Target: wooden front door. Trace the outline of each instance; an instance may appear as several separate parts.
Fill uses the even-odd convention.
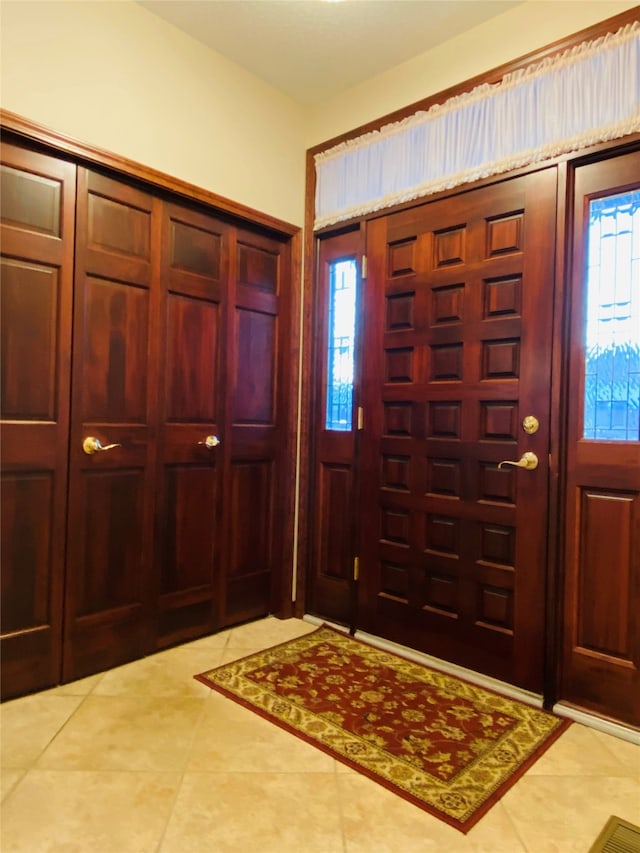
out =
[[[636,726],[640,726],[640,197],[640,150],[575,168],[572,256],[569,397],[572,402],[568,416],[564,625],[560,699]]]
[[[2,696],[6,698],[57,684],[60,675],[68,446],[70,347],[74,241],[75,165],[3,143],[1,193],[2,214],[1,393],[2,430],[1,541],[2,586],[1,597],[1,621]]]
[[[536,692],[542,692],[549,458],[551,336],[555,229],[556,175],[551,169],[459,194],[372,221],[367,232],[368,277],[365,289],[363,381],[365,424],[362,441],[362,536],[358,626],[364,630]],[[526,462],[525,454],[536,454],[537,468],[529,470],[500,462]]]
[[[127,185],[80,167],[78,174],[69,499],[63,676],[65,682],[146,654],[153,646],[154,573],[152,543],[154,519],[159,332],[160,282],[159,278],[160,200]]]

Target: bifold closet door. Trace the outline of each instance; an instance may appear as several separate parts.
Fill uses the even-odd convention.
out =
[[[63,676],[65,682],[142,656],[154,646],[154,591],[153,541],[159,377],[160,279],[161,201],[139,190],[85,169],[79,169],[77,210],[68,530],[68,555],[66,585]]]
[[[2,212],[1,389],[2,428],[1,541],[2,580],[1,617],[2,696],[6,698],[57,684],[60,674],[69,416],[69,386],[76,166],[7,144],[2,146],[1,199]]]

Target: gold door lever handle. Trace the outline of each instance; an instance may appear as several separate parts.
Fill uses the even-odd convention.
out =
[[[537,455],[531,451],[527,451],[522,456],[520,460],[516,461],[501,461],[498,465],[499,470],[505,466],[510,466],[522,468],[529,470],[537,469],[539,461]]]
[[[103,445],[99,439],[92,436],[88,436],[83,440],[82,447],[85,454],[92,455],[98,452],[102,452],[110,450],[114,448],[123,446],[119,443],[114,443],[106,445]]]
[[[197,445],[204,445],[208,450],[212,449],[220,444],[220,439],[215,435],[208,435],[203,441],[199,441]]]

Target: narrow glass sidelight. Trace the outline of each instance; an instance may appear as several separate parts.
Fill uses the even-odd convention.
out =
[[[640,441],[640,189],[590,201],[589,209],[587,276],[586,338],[584,412],[583,438],[610,441]]]
[[[328,323],[328,359],[325,426],[326,430],[349,431],[353,428],[353,394],[357,273],[357,266],[355,258],[331,262],[329,268],[329,300]]]

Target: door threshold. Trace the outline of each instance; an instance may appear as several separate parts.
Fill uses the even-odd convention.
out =
[[[629,742],[636,745],[640,745],[640,730],[576,707],[570,704],[560,701],[553,706],[553,711],[556,715],[564,717],[607,734]]]
[[[476,685],[487,689],[537,708],[543,708],[543,698],[541,694],[534,693],[471,670],[429,655],[356,629],[355,637],[368,644],[448,674],[462,679]],[[326,624],[347,634],[349,628],[305,613],[304,620],[316,625]]]

